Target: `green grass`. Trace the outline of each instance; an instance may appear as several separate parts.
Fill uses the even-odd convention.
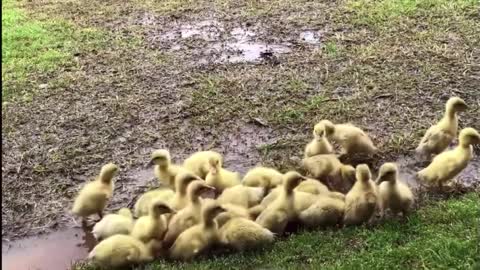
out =
[[[73,55],[81,46],[78,44],[90,45],[95,44],[101,35],[98,31],[91,29],[76,30],[74,25],[63,20],[54,19],[40,20],[33,19],[26,11],[17,7],[18,2],[14,0],[2,0],[2,101],[8,100],[17,97],[21,97],[25,99],[29,99],[31,93],[40,86],[38,85],[49,81],[39,81],[38,84],[33,83],[37,77],[46,77],[55,71],[75,64]]]
[[[350,10],[357,13],[359,21],[368,24],[381,24],[390,21],[404,20],[406,16],[415,16],[426,12],[437,15],[441,14],[447,16],[453,16],[468,10],[473,11],[479,6],[479,0],[382,0],[378,1],[372,0],[356,0],[354,1],[349,1],[348,6]]]
[[[200,258],[190,263],[182,263],[162,261],[146,266],[146,269],[260,269],[264,268],[275,269],[299,269],[303,268],[326,269],[472,269],[478,261],[480,252],[478,229],[480,213],[480,198],[478,194],[471,193],[462,197],[443,201],[432,201],[405,220],[397,219],[389,219],[383,223],[370,228],[364,226],[335,230],[304,231],[278,241],[271,247],[261,250],[235,254],[222,254],[214,256]],[[87,266],[82,269],[94,269]]]

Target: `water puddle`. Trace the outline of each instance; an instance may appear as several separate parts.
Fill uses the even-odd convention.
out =
[[[418,189],[421,187],[421,183],[418,182],[415,177],[416,173],[427,166],[428,166],[428,162],[417,161],[414,157],[410,157],[402,156],[396,162],[400,170],[399,174],[401,179],[414,189]],[[480,187],[480,160],[472,160],[466,168],[458,175],[457,180],[457,184],[464,188],[468,189],[472,189]]]
[[[300,40],[304,42],[304,43],[313,44],[319,44],[321,36],[320,35],[317,31],[310,30],[308,31],[304,31],[300,33]]]
[[[140,24],[147,28],[147,40],[159,47],[167,49],[173,52],[179,52],[189,56],[194,56],[197,63],[205,64],[212,63],[225,63],[260,62],[266,60],[272,60],[281,55],[286,54],[292,51],[292,43],[286,42],[270,42],[262,41],[262,37],[267,37],[270,35],[259,27],[251,26],[245,26],[230,28],[224,23],[214,20],[206,20],[194,22],[182,23],[177,22],[169,26],[162,25],[160,22],[156,22],[154,18],[147,14],[139,20]],[[298,38],[299,42],[311,44],[319,44],[321,39],[320,31],[310,30],[302,32]]]
[[[83,230],[79,228],[72,228],[61,231],[57,231],[46,235],[31,237],[20,240],[7,243],[2,242],[2,270],[66,270],[71,269],[72,262],[85,259],[91,249],[95,246],[96,241],[88,228]]]

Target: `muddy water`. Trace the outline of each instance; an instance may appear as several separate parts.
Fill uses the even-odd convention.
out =
[[[400,177],[410,186],[414,189],[419,189],[421,185],[415,178],[416,173],[425,167],[428,166],[428,162],[421,162],[412,157],[408,157],[402,156],[396,162],[400,169]],[[465,188],[469,189],[476,188],[480,187],[480,159],[476,158],[470,162],[468,166],[458,175],[457,180],[457,184]]]
[[[2,243],[2,270],[65,270],[70,269],[73,262],[84,259],[87,257],[89,251],[93,248],[96,243],[95,239],[88,229],[79,229],[72,228],[55,232],[41,236],[32,237],[9,243]]]
[[[231,28],[224,23],[213,20],[180,23],[176,22],[169,26],[163,25],[147,14],[139,20],[139,24],[146,28],[148,41],[157,44],[157,46],[184,53],[188,55],[196,55],[198,63],[227,63],[258,62],[291,52],[292,48],[292,44],[287,42],[282,42],[274,43],[262,41],[261,36],[269,36],[263,31],[259,27],[243,26]],[[321,36],[319,31],[310,30],[300,33],[299,41],[308,44],[319,44]]]

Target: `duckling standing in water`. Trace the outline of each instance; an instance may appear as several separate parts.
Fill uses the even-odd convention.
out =
[[[274,235],[272,232],[253,221],[243,217],[234,216],[227,212],[219,214],[216,219],[220,228],[219,233],[220,242],[225,245],[232,247],[239,251],[250,249],[272,243],[274,240]]]
[[[78,216],[85,218],[89,216],[94,214],[98,214],[101,219],[103,216],[103,211],[108,201],[113,195],[114,185],[112,179],[117,171],[118,171],[118,167],[113,163],[109,163],[103,166],[98,177],[93,181],[86,184],[80,191],[77,197],[74,202],[72,209],[72,213]]]
[[[188,198],[189,200],[187,206],[179,211],[176,215],[174,215],[170,221],[168,226],[168,230],[164,238],[164,244],[168,247],[172,245],[177,237],[184,231],[200,222],[201,218],[201,209],[202,205],[200,196],[204,193],[215,189],[208,185],[202,180],[197,180],[192,182],[188,185],[187,192]]]
[[[436,124],[430,127],[426,132],[419,145],[416,149],[417,154],[430,157],[431,155],[435,155],[440,153],[444,151],[449,145],[457,135],[458,125],[458,120],[457,113],[467,110],[467,104],[461,99],[457,97],[452,97],[447,101],[446,106],[446,110],[444,115],[442,119]]]
[[[459,145],[451,150],[443,152],[436,156],[432,161],[429,166],[417,173],[417,177],[422,181],[432,184],[436,184],[441,188],[445,182],[452,180],[455,177],[464,169],[465,169],[473,157],[473,144],[480,144],[480,135],[478,131],[472,128],[468,127],[461,130],[459,137]]]
[[[371,179],[371,172],[366,164],[359,164],[356,169],[356,176],[357,180],[350,191],[347,194],[345,198],[345,206],[344,225],[359,225],[369,220],[373,215],[378,205],[378,201],[377,188],[375,184]]]
[[[92,233],[96,239],[105,239],[113,235],[120,234],[130,234],[133,227],[133,217],[130,209],[126,208],[121,208],[117,214],[109,214],[103,217],[101,221],[95,224],[92,230]]]
[[[178,211],[179,210],[185,207],[188,203],[187,188],[190,183],[196,180],[203,180],[197,176],[191,173],[187,172],[182,172],[176,176],[175,182],[176,184],[176,191],[174,197],[171,199],[170,204],[172,208]]]
[[[223,158],[221,154],[217,152],[213,151],[201,151],[193,154],[185,160],[183,164],[184,168],[198,176],[204,180],[210,169],[209,161],[211,158],[219,160],[219,166],[222,167],[223,165]]]
[[[362,153],[370,155],[378,151],[369,137],[363,130],[349,123],[341,124],[334,124],[328,120],[321,120],[317,125],[323,126],[327,138],[341,145],[342,149],[341,155],[350,155],[358,153]]]
[[[236,172],[232,172],[225,169],[221,167],[221,161],[217,158],[213,157],[209,159],[209,167],[210,165],[209,171],[205,178],[205,182],[209,185],[215,188],[220,195],[225,189],[238,185],[241,183],[240,179],[240,175]]]
[[[323,154],[333,154],[334,152],[333,146],[330,143],[327,138],[325,134],[325,131],[322,124],[316,124],[314,127],[313,134],[314,138],[311,142],[306,145],[305,152],[304,156],[307,158],[313,156]]]
[[[148,191],[141,195],[136,202],[134,208],[135,217],[139,217],[143,216],[148,215],[150,209],[152,204],[156,200],[161,200],[164,202],[168,202],[173,199],[175,195],[174,191],[166,187],[163,187]]]
[[[256,222],[273,233],[282,234],[287,224],[291,221],[296,217],[296,213],[294,204],[295,200],[295,195],[294,190],[300,183],[306,179],[306,178],[296,172],[292,171],[285,174],[284,177],[283,189],[279,195],[272,203],[267,206],[263,212],[257,217]]]
[[[337,155],[330,154],[326,155],[318,155],[303,159],[302,162],[302,166],[308,173],[312,177],[318,180],[323,181],[324,184],[328,184],[327,179],[334,180],[335,184],[340,185],[344,188],[347,187],[349,188],[355,181],[355,168],[350,165],[343,164],[336,156]],[[331,190],[333,189],[330,186],[327,187]]]
[[[394,215],[401,212],[405,217],[408,212],[409,213],[413,206],[414,201],[414,197],[412,192],[408,186],[398,179],[398,169],[396,163],[385,163],[380,167],[378,176],[376,181],[379,185],[378,189],[381,207],[381,216],[383,216],[385,210],[390,209]]]
[[[274,188],[282,184],[283,178],[283,174],[272,168],[264,167],[255,167],[247,172],[242,181],[243,186],[258,187],[262,187],[270,189]]]
[[[133,228],[131,234],[134,238],[138,239],[145,243],[147,243],[152,239],[162,240],[167,229],[166,219],[161,215],[169,213],[174,213],[175,211],[170,208],[167,204],[160,200],[158,200],[153,203],[149,213],[149,215],[140,217],[135,223]]]
[[[260,187],[251,187],[242,185],[238,185],[225,189],[222,193],[216,200],[221,204],[226,204],[228,203],[241,206],[247,208],[249,208],[259,204],[265,195],[266,193],[266,188]]]
[[[116,234],[106,239],[97,244],[89,254],[88,258],[103,268],[110,269],[135,264],[153,261],[156,249],[161,245],[159,241],[153,240],[146,245],[139,240],[129,235]]]
[[[213,245],[219,242],[218,224],[214,219],[219,214],[225,212],[225,209],[213,201],[206,201],[202,208],[202,218],[200,223],[186,230],[180,234],[173,245],[170,249],[170,256],[175,259],[188,260],[207,250]]]
[[[172,164],[170,154],[168,150],[164,149],[160,149],[154,151],[151,156],[150,164],[154,164],[154,174],[160,183],[174,190],[175,188],[175,179],[176,175],[182,171],[185,171],[185,169],[178,165]]]

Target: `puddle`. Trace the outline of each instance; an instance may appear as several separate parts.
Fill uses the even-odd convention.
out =
[[[411,187],[414,189],[420,189],[420,184],[415,177],[416,173],[429,164],[419,161],[412,157],[401,156],[396,162],[398,164],[400,171],[399,173],[401,178]],[[457,179],[458,183],[463,187],[468,189],[480,187],[480,160],[473,159],[469,164],[458,176]]]
[[[20,240],[7,243],[2,242],[2,270],[66,270],[71,269],[72,262],[85,259],[89,251],[95,246],[96,241],[90,231],[85,231],[79,228],[73,228],[55,232],[45,235],[27,238]]]
[[[267,42],[261,38],[269,35],[263,32],[260,27],[248,26],[228,28],[226,24],[213,20],[205,20],[196,22],[180,23],[175,23],[169,26],[162,25],[162,23],[155,21],[155,18],[147,14],[139,19],[139,23],[147,28],[147,40],[156,44],[156,46],[186,55],[195,57],[195,62],[200,64],[217,63],[223,63],[260,62],[264,60],[269,60],[292,51],[292,44],[287,42]],[[320,31],[303,31],[298,39],[301,42],[312,44],[319,44],[321,38]]]
[[[304,42],[304,43],[313,44],[319,44],[320,42],[320,36],[317,31],[304,31],[300,33],[300,40]]]

